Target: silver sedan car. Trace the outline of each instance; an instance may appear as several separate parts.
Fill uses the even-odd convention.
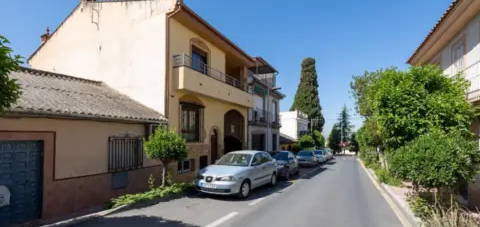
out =
[[[241,198],[245,198],[249,196],[251,190],[260,186],[267,184],[276,185],[277,180],[276,165],[273,159],[268,153],[260,151],[237,151],[226,154],[213,165],[211,165],[199,171],[195,184],[198,191],[209,194],[228,195],[236,195]]]

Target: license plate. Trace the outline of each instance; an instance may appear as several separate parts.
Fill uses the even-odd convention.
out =
[[[216,185],[215,184],[207,183],[202,183],[202,187],[206,188],[210,188],[215,189],[216,187]]]

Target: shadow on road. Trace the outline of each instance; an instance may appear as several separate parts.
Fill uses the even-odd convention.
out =
[[[106,226],[125,227],[130,226],[145,227],[151,227],[155,226],[168,227],[196,227],[196,225],[181,222],[181,221],[168,220],[157,217],[145,216],[129,216],[127,217],[107,217],[97,218],[90,221],[76,226],[89,227],[96,227]]]
[[[244,199],[240,199],[234,196],[230,196],[212,195],[210,194],[196,193],[187,197],[196,198],[201,198],[199,199],[206,198],[204,199],[209,198],[217,200],[229,201],[234,202],[241,202],[255,200],[264,197],[268,196],[275,193],[283,193],[280,191],[294,184],[290,181],[279,181],[275,187],[272,187],[268,185],[262,186],[253,190],[248,198]]]

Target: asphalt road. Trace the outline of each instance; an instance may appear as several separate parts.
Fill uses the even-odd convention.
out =
[[[79,225],[87,227],[106,226],[203,226],[211,227],[224,226],[246,227],[285,226],[305,227],[316,226],[363,226],[367,227],[384,226],[401,226],[400,222],[390,207],[373,184],[354,157],[339,157],[320,167],[303,169],[297,180],[279,182],[276,188],[264,187],[258,189],[246,200],[239,200],[235,198],[216,196],[194,195],[162,202],[152,205],[139,207],[117,213]]]

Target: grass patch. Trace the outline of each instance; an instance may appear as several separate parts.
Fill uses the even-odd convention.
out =
[[[140,202],[153,200],[163,198],[169,196],[181,194],[189,190],[193,189],[194,186],[192,184],[182,183],[175,183],[169,186],[161,187],[153,187],[148,191],[141,193],[133,194],[129,194],[123,195],[113,199],[107,204],[107,208],[115,208],[120,206],[134,204]]]
[[[378,178],[380,182],[390,185],[395,186],[400,186],[402,185],[402,181],[391,174],[387,169],[381,168],[376,168],[378,169],[374,169],[375,173]]]

